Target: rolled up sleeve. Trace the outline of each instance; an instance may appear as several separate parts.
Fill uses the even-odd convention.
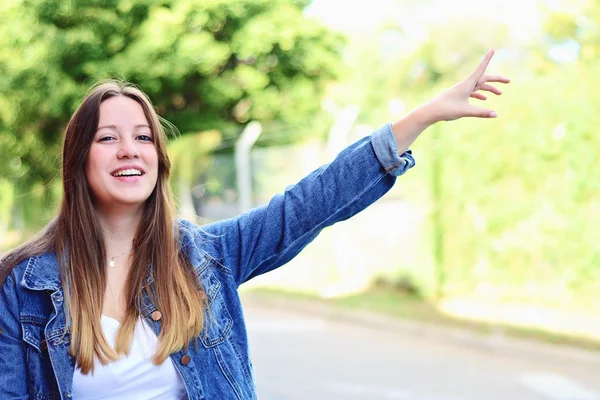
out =
[[[395,140],[390,122],[371,134],[371,142],[377,159],[386,172],[394,176],[400,176],[415,165],[415,160],[412,155],[412,151],[408,150],[399,156]]]

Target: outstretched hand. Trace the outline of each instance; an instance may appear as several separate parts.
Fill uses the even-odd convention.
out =
[[[468,77],[412,111],[392,124],[392,131],[396,140],[398,154],[403,154],[426,128],[440,121],[450,121],[465,117],[492,118],[497,117],[497,113],[493,110],[479,107],[469,103],[469,98],[473,98],[486,101],[487,97],[480,91],[486,91],[498,95],[502,93],[499,89],[489,84],[490,82],[509,83],[510,79],[501,75],[486,74],[486,70],[494,54],[494,50],[490,49],[478,67]]]
[[[488,82],[509,83],[510,79],[501,75],[493,75],[485,73],[488,66],[494,54],[494,49],[490,49],[483,59],[479,66],[464,80],[432,99],[429,103],[429,108],[434,115],[435,119],[439,121],[450,121],[465,117],[493,118],[497,117],[497,113],[493,110],[479,107],[469,103],[469,98],[473,98],[486,101],[487,97],[479,91],[486,91],[498,95],[503,94],[500,90]]]

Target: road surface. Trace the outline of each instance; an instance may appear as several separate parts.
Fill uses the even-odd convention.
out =
[[[600,372],[574,363],[541,361],[504,356],[481,349],[436,341],[384,330],[303,314],[259,308],[246,307],[245,311],[259,400],[339,399],[428,400],[600,400]]]

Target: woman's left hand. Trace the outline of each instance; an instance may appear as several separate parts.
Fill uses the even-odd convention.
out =
[[[509,83],[510,79],[501,75],[493,75],[485,73],[488,66],[494,54],[494,49],[490,49],[476,70],[471,73],[469,77],[432,99],[427,106],[434,120],[432,123],[439,121],[450,121],[465,117],[492,118],[497,117],[497,113],[493,110],[479,107],[469,103],[469,98],[474,98],[486,101],[487,97],[479,91],[486,91],[498,95],[503,94],[500,90],[488,82]]]
[[[398,155],[406,151],[422,132],[428,127],[440,121],[450,121],[465,117],[493,118],[497,117],[496,112],[490,109],[482,108],[469,103],[469,98],[484,100],[488,98],[479,91],[487,91],[499,95],[503,92],[488,83],[490,82],[509,83],[510,79],[501,75],[493,75],[485,73],[494,53],[492,48],[485,56],[479,66],[464,80],[458,83],[409,113],[405,116],[392,124],[392,130],[396,140]]]

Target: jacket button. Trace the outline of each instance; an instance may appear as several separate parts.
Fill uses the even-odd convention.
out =
[[[40,347],[42,351],[47,351],[48,347],[47,346],[47,341],[44,339],[43,339],[40,344]]]
[[[154,321],[159,321],[162,317],[162,315],[160,311],[156,310],[157,311],[152,312],[151,317]]]
[[[190,361],[191,359],[189,355],[186,355],[182,356],[182,357],[180,361],[182,365],[187,365]]]

